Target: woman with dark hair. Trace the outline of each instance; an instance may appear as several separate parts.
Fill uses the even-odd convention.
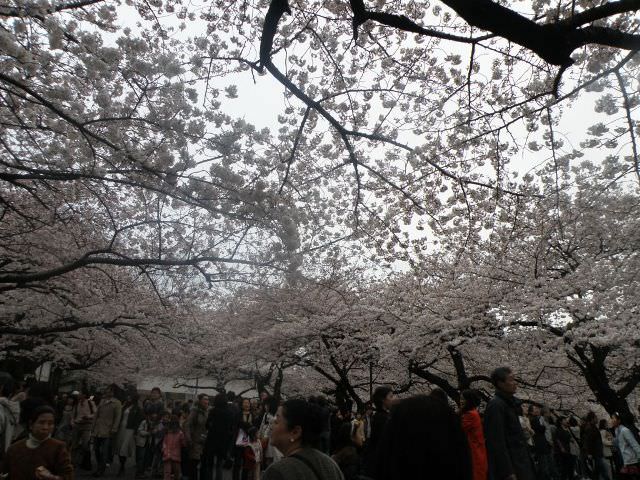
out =
[[[287,401],[278,409],[271,433],[271,443],[284,454],[284,458],[280,461],[271,465],[265,472],[263,480],[345,480],[337,464],[329,457],[321,452],[317,448],[323,429],[323,413],[320,407],[301,399],[293,399]]]
[[[473,480],[486,480],[488,473],[488,466],[487,455],[483,430],[481,419],[478,410],[480,403],[480,396],[476,390],[465,390],[461,392],[460,403],[461,422],[462,428],[467,437],[472,462],[473,476]]]
[[[31,413],[28,423],[29,434],[27,438],[13,444],[8,450],[2,461],[0,472],[7,474],[9,479],[14,480],[73,480],[74,476],[72,463],[65,442],[51,438],[55,424],[55,410],[46,404],[35,408]]]
[[[118,455],[120,465],[119,476],[123,476],[125,471],[125,466],[128,458],[135,458],[136,448],[135,435],[139,426],[145,418],[143,410],[139,402],[139,393],[135,392],[130,392],[122,408],[122,413],[119,431],[116,438],[115,448],[114,452]]]
[[[469,480],[473,479],[471,459],[466,437],[460,425],[460,419],[448,406],[438,399],[423,395],[418,395],[401,400],[393,407],[377,452],[377,466],[375,474],[375,480],[402,480],[416,478],[459,480]]]
[[[280,460],[282,456],[280,452],[273,446],[270,440],[271,433],[279,405],[278,399],[274,397],[267,397],[263,403],[265,410],[261,423],[258,430],[258,437],[260,440],[263,448],[264,466],[267,467],[272,463]]]
[[[207,429],[207,433],[202,460],[205,466],[204,480],[210,480],[213,471],[215,473],[214,480],[222,480],[223,476],[223,465],[233,445],[234,439],[234,414],[228,406],[226,394],[219,393],[214,397],[213,408],[209,413],[206,425]]]
[[[611,424],[615,432],[615,442],[623,461],[623,466],[620,471],[621,477],[625,479],[634,480],[640,479],[640,445],[629,428],[623,424],[620,414],[614,413],[611,417]]]

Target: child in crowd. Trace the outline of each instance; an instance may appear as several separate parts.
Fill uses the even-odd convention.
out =
[[[170,480],[173,474],[173,480],[180,480],[181,476],[181,470],[182,450],[186,445],[186,439],[180,427],[179,418],[176,414],[171,416],[166,426],[162,443],[162,457],[164,464],[164,480]]]
[[[243,475],[243,479],[250,480],[259,480],[260,478],[261,465],[263,453],[262,444],[258,436],[258,429],[252,426],[248,431],[249,441],[249,445],[243,449],[243,469],[247,472]]]

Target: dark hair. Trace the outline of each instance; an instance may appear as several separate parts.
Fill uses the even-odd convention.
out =
[[[593,411],[589,411],[586,415],[585,417],[585,421],[589,423],[597,421],[597,419],[596,415]]]
[[[270,397],[266,400],[265,405],[267,412],[271,414],[271,415],[275,415],[279,406],[279,402],[277,398],[273,397]]]
[[[622,414],[618,412],[614,412],[610,417],[614,417],[619,420],[621,424],[631,429],[631,430],[636,437],[635,432],[633,427],[634,423],[634,419],[633,415],[630,415]]]
[[[9,373],[5,372],[0,372],[0,396],[6,397],[10,397],[14,391],[15,383],[13,377]]]
[[[570,417],[569,420],[569,424],[571,427],[575,427],[579,425],[577,419],[574,417]]]
[[[389,386],[380,386],[375,389],[372,398],[372,400],[377,410],[382,410],[383,406],[383,402],[387,395],[393,391]]]
[[[440,388],[434,388],[429,394],[429,396],[438,400],[446,404],[447,405],[449,405],[447,393],[442,389]]]
[[[156,391],[157,392],[162,396],[162,392],[160,388],[158,387],[154,387],[151,389],[151,393],[152,392]]]
[[[605,419],[601,419],[599,422],[598,428],[601,430],[605,430],[609,428],[608,427],[607,420]]]
[[[451,480],[470,480],[472,476],[472,466],[466,436],[462,430],[459,418],[450,407],[440,400],[431,396],[419,395],[400,400],[392,409],[379,445],[375,479],[380,480],[404,480],[410,478],[415,478],[416,472],[428,472],[430,477]]]
[[[481,397],[477,390],[468,389],[461,392],[461,398],[464,398],[465,402],[464,411],[469,411],[478,408],[481,402]]]
[[[342,423],[339,427],[336,435],[333,441],[334,443],[333,448],[336,453],[344,448],[349,447],[354,445],[352,440],[353,434],[353,430],[352,426],[350,422],[346,423]]]
[[[34,409],[31,413],[29,417],[29,424],[35,423],[40,416],[44,414],[51,414],[55,417],[55,410],[51,406],[47,405],[40,405]]]
[[[498,367],[492,372],[491,377],[491,383],[497,388],[499,382],[505,382],[508,376],[513,371],[508,367]]]
[[[227,399],[225,394],[223,393],[218,393],[214,398],[213,404],[214,408],[220,409],[221,408],[226,408],[227,406]]]
[[[208,394],[204,393],[199,393],[197,397],[199,402],[205,397],[209,398],[208,397]]]
[[[253,426],[248,429],[247,434],[249,438],[251,441],[255,441],[257,438],[258,429],[254,426]]]
[[[230,402],[232,402],[235,400],[236,396],[235,392],[231,391],[230,391],[226,393],[227,400]]]
[[[302,430],[301,441],[302,446],[309,447],[314,447],[317,445],[324,426],[322,409],[318,405],[312,404],[303,399],[292,399],[284,402],[282,406],[282,416],[287,426],[287,430],[292,430],[295,426],[300,426]]]

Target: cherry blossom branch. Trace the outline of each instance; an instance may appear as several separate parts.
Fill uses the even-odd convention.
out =
[[[625,110],[627,123],[629,128],[629,133],[631,141],[633,157],[633,162],[634,168],[638,182],[640,183],[640,158],[636,139],[634,131],[635,127],[634,122],[631,116],[631,103],[622,76],[618,70],[613,73],[615,73],[617,80],[623,96],[623,106]]]
[[[152,266],[170,267],[181,266],[193,266],[208,262],[261,267],[267,267],[285,271],[276,266],[274,262],[261,262],[215,256],[198,256],[186,259],[172,258],[131,258],[123,256],[102,256],[105,254],[118,255],[110,250],[96,250],[85,254],[76,260],[52,269],[36,272],[5,273],[0,275],[0,284],[14,284],[21,286],[34,282],[45,281],[51,278],[65,274],[77,269],[91,265],[110,265],[131,267]],[[3,287],[7,289],[12,287]]]
[[[32,16],[36,18],[42,19],[42,7],[36,3],[26,4],[22,5],[17,8],[9,8],[6,6],[0,6],[0,16],[15,17]],[[55,7],[44,9],[47,14],[60,12],[65,10],[78,9],[105,1],[106,0],[80,0],[71,2],[54,6]]]
[[[432,29],[425,28],[419,25],[404,15],[395,14],[368,10],[365,6],[364,0],[350,0],[350,4],[353,15],[353,36],[356,41],[358,38],[358,27],[370,20],[391,27],[401,30],[426,36],[464,43],[469,43],[474,44],[493,37],[495,35],[486,35],[476,38],[472,38],[448,34]]]

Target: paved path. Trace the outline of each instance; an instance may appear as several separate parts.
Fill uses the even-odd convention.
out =
[[[111,467],[107,469],[104,476],[100,478],[107,480],[133,480],[135,475],[135,469],[132,465],[125,470],[125,476],[117,476],[119,466],[111,465]],[[91,472],[87,472],[83,470],[76,470],[76,479],[81,480],[94,480],[91,474]],[[224,480],[231,480],[231,470],[223,470],[224,476]],[[145,477],[149,480],[151,480],[150,477]]]

